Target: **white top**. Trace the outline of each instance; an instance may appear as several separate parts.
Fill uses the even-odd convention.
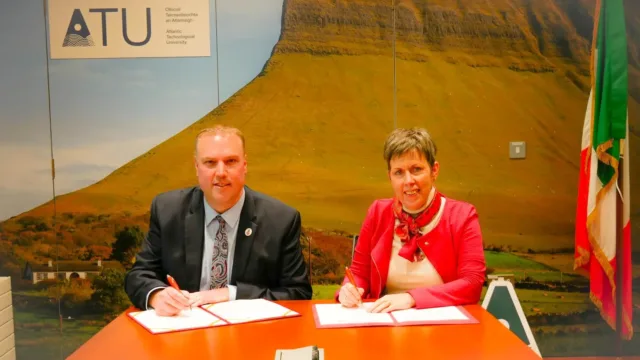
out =
[[[387,278],[386,289],[388,294],[401,293],[417,288],[444,284],[439,274],[426,256],[421,260],[417,260],[412,262],[397,254],[403,245],[401,239],[394,233],[392,248],[388,274]],[[438,212],[434,217],[433,221],[420,229],[420,233],[423,235],[429,232],[435,228],[441,219],[444,209],[446,200],[443,196],[441,199],[442,203]],[[395,226],[400,222],[396,218]]]

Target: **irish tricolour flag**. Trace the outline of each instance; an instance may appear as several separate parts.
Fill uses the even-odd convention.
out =
[[[622,336],[629,339],[633,336],[632,321],[630,207],[628,125],[627,101],[628,97],[627,48],[623,0],[599,0],[596,5],[591,67],[592,81],[583,130],[576,229],[575,267],[588,271],[590,279],[590,298],[600,310],[603,317],[612,328],[616,329],[616,286],[622,287]],[[618,230],[623,232],[621,253],[616,254],[616,239]],[[622,199],[622,230],[617,222],[617,203]],[[622,262],[622,282],[617,284],[616,265],[618,261]]]

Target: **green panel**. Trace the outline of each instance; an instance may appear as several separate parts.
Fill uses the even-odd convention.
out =
[[[516,307],[512,301],[510,294],[506,286],[496,286],[490,299],[490,300],[486,310],[498,319],[505,319],[509,324],[510,330],[514,333],[524,342],[528,345],[531,345],[526,335],[524,328],[517,311]]]

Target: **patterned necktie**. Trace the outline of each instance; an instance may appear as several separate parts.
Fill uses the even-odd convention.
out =
[[[222,217],[219,215],[215,218],[219,223],[219,227],[215,237],[212,260],[211,277],[210,289],[222,288],[227,286],[227,264],[228,244],[227,235],[225,227],[226,223]]]

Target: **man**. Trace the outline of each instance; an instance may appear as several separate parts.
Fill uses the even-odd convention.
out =
[[[247,165],[244,138],[239,129],[217,126],[212,129],[205,129],[197,136],[194,160],[199,186],[159,194],[152,202],[149,231],[135,262],[125,279],[125,290],[134,305],[141,309],[153,308],[160,315],[171,316],[190,306],[239,299],[265,298],[271,300],[311,299],[312,291],[300,243],[301,221],[299,212],[275,199],[250,189],[245,184]],[[167,285],[167,275],[173,276],[182,292]]]

